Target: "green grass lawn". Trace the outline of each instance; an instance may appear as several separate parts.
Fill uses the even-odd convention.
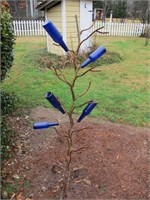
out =
[[[92,81],[91,89],[81,100],[82,102],[93,99],[99,103],[90,115],[96,117],[97,116],[114,122],[125,123],[137,126],[148,126],[149,118],[150,117],[149,112],[150,107],[149,104],[149,66],[150,55],[149,57],[150,44],[146,47],[144,46],[145,42],[145,38],[105,37],[107,36],[97,38],[98,44],[105,46],[108,52],[114,52],[119,54],[122,59],[121,61],[109,65],[104,64],[99,67],[103,71],[96,73],[92,73],[88,74],[79,80],[76,86],[76,92],[79,93],[87,87],[89,81]],[[44,96],[46,92],[51,91],[62,100],[67,108],[70,103],[71,96],[69,95],[67,86],[62,83],[54,76],[50,70],[40,70],[39,61],[46,53],[46,39],[39,37],[26,37],[22,38],[18,38],[15,47],[15,55],[14,66],[13,66],[9,77],[7,77],[1,87],[6,91],[11,92],[15,92],[20,99],[22,108],[31,108],[41,105],[43,105],[50,108],[50,104],[45,100]],[[66,76],[71,76],[72,71],[69,67],[65,70]],[[81,109],[76,111],[77,113],[81,113]]]

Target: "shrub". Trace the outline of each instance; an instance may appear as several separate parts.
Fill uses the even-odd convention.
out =
[[[1,93],[1,115],[3,116],[7,115],[11,115],[13,111],[14,111],[16,107],[15,105],[18,100],[18,99],[14,93],[7,93],[3,91]]]
[[[16,106],[15,106],[18,100],[18,99],[14,93],[7,93],[2,91],[1,94],[1,147],[2,157],[2,161],[10,157],[12,153],[12,149],[14,145],[14,138],[15,134],[14,132],[8,124],[7,118],[6,117],[7,115],[11,115],[14,110],[15,110]]]
[[[3,0],[0,4],[1,10],[1,22],[0,26],[1,36],[1,71],[1,78],[2,82],[4,80],[7,73],[10,69],[12,67],[12,63],[14,58],[13,51],[13,47],[15,39],[12,22],[12,17],[9,12],[8,8],[8,4],[4,1]]]
[[[9,6],[7,2],[8,1],[3,1],[0,3],[1,13],[1,22],[0,26],[1,36],[1,40],[0,44],[1,48],[1,80],[2,82],[5,78],[7,73],[10,69],[12,67],[12,63],[14,58],[13,53],[13,47],[15,39],[13,30],[12,21],[12,17],[9,12]],[[15,107],[16,96],[14,94],[10,94],[3,92],[1,92],[1,113],[2,117],[1,122],[1,144],[2,160],[3,160],[9,157],[9,151],[10,153],[12,148],[13,143],[13,139],[14,133],[9,126],[6,117],[7,114],[11,114]]]
[[[4,117],[2,117],[1,122],[1,154],[2,162],[6,159],[10,158],[10,157],[12,154],[12,149],[14,145],[14,140],[13,142],[15,134],[14,132],[8,124],[6,118]]]

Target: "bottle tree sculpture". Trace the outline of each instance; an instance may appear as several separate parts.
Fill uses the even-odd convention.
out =
[[[74,141],[73,138],[74,134],[78,131],[81,131],[81,129],[76,130],[75,127],[76,124],[81,122],[86,116],[90,114],[97,104],[94,100],[86,102],[84,102],[78,105],[76,104],[77,100],[81,98],[83,96],[89,91],[91,85],[91,81],[89,84],[86,90],[82,93],[78,95],[76,94],[75,89],[75,85],[78,79],[86,75],[87,73],[92,72],[97,72],[100,70],[93,70],[97,67],[91,67],[86,70],[81,69],[86,67],[91,64],[90,63],[94,62],[103,55],[106,51],[105,47],[101,46],[99,47],[92,53],[89,56],[83,63],[79,64],[78,56],[82,43],[84,42],[92,36],[95,32],[106,34],[103,32],[98,31],[104,27],[99,28],[92,32],[89,36],[79,43],[79,44],[76,51],[69,50],[69,49],[63,40],[62,36],[55,26],[51,21],[47,21],[43,26],[46,31],[52,39],[62,47],[67,54],[67,56],[71,58],[71,62],[74,73],[72,80],[68,80],[63,71],[64,70],[59,68],[53,67],[51,67],[51,70],[53,70],[55,76],[61,81],[69,87],[69,89],[71,96],[71,101],[69,109],[64,108],[61,103],[52,92],[47,92],[45,98],[49,101],[51,105],[63,114],[67,114],[69,121],[69,127],[66,133],[65,137],[67,141],[66,164],[66,169],[64,173],[63,189],[63,193],[62,197],[63,197],[67,196],[67,192],[69,188],[70,179],[72,170],[72,161],[73,155],[77,152],[81,151],[84,148],[74,149],[73,148]],[[33,126],[34,129],[42,129],[60,125],[56,122],[36,122]],[[86,106],[85,107],[82,112],[78,119],[75,120],[73,117],[73,112],[74,114],[75,109],[79,108],[84,106]],[[84,31],[86,30],[82,30],[81,33]]]

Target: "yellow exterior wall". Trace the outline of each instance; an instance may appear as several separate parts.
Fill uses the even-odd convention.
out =
[[[79,22],[80,16],[80,0],[66,0],[66,30],[67,40],[67,44],[70,49],[76,50],[78,43],[78,37],[76,25],[75,15],[77,15],[79,24],[80,24],[80,20]]]
[[[79,26],[80,28],[80,20],[79,22],[80,16],[80,0],[66,0],[65,2],[66,18],[64,21],[66,20],[66,43],[69,48],[70,49],[75,51],[78,45],[78,37],[76,23],[75,15],[77,15],[78,19]],[[58,30],[62,33],[63,28],[62,25],[62,8],[61,3],[60,3],[47,11],[47,19],[52,21],[56,26]],[[48,44],[50,52],[56,54],[63,54],[64,52],[62,48],[54,43],[54,42],[49,36],[48,40]]]
[[[47,11],[47,19],[52,21],[60,32],[61,34],[62,32],[62,18],[61,3],[59,3],[59,4]],[[51,53],[58,54],[63,54],[63,52],[62,48],[55,43],[49,36],[48,38],[48,42],[49,48]]]

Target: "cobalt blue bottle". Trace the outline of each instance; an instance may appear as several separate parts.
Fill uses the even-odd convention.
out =
[[[44,28],[54,41],[60,45],[66,52],[69,51],[69,50],[64,41],[63,40],[61,33],[59,32],[55,26],[51,21],[48,21],[44,23],[43,26]]]
[[[33,124],[33,128],[36,129],[43,129],[48,128],[54,126],[58,126],[59,124],[60,123],[46,122],[37,122]]]
[[[94,51],[94,52],[89,55],[88,59],[83,62],[81,66],[81,68],[84,68],[85,67],[92,62],[94,62],[103,55],[106,51],[106,49],[102,46],[101,46]]]
[[[84,109],[81,115],[77,121],[78,122],[79,122],[86,116],[90,114],[90,113],[94,108],[97,104],[98,103],[92,101],[89,103],[88,104]]]
[[[53,93],[49,92],[45,95],[45,97],[53,106],[54,107],[59,110],[62,114],[65,114],[65,112],[61,105],[60,101],[55,97]]]

